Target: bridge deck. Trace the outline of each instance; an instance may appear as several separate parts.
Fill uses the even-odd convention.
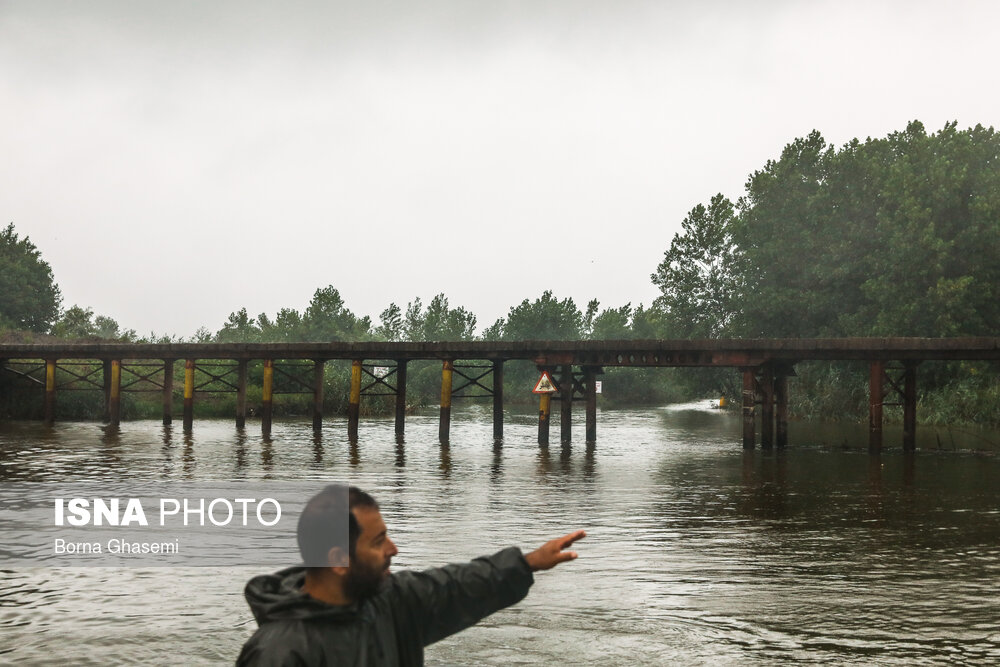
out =
[[[794,362],[810,360],[881,360],[904,361],[942,360],[1000,360],[1000,337],[974,338],[870,338],[649,340],[450,342],[194,343],[168,344],[82,343],[9,344],[0,346],[0,359],[267,359],[393,359],[397,360],[448,359],[529,360],[541,364],[565,364],[619,366],[754,366],[771,361]]]

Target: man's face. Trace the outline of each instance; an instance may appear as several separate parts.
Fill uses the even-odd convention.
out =
[[[389,575],[391,558],[399,552],[392,541],[388,538],[386,526],[379,511],[373,508],[358,507],[352,510],[361,530],[349,569],[344,581],[345,591],[353,600],[360,600],[374,595],[380,585]]]

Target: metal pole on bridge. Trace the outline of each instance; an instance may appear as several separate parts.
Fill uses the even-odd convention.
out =
[[[162,421],[163,425],[170,425],[172,421],[173,389],[174,367],[175,359],[166,359],[164,362],[164,374],[162,396],[162,402],[163,408]]]
[[[493,370],[492,374],[493,384],[493,434],[494,440],[501,440],[503,437],[503,392],[504,370],[504,361],[501,359],[493,361]]]
[[[110,425],[116,427],[120,425],[121,415],[121,360],[112,360],[108,398],[108,412]]]
[[[405,429],[407,379],[407,360],[396,360],[396,385],[395,408],[395,433],[398,438],[403,438]]]
[[[363,360],[357,359],[352,361],[348,410],[348,438],[350,442],[357,442],[358,438],[358,431],[360,408],[360,398],[362,375],[362,368]]]
[[[195,363],[195,359],[188,359],[185,361],[184,382],[184,404],[183,429],[188,432],[192,430],[193,426],[194,379]]]
[[[54,424],[55,414],[56,376],[56,371],[57,359],[47,359],[45,363],[46,372],[44,410],[44,420],[46,424],[50,425]]]
[[[439,429],[439,439],[441,443],[445,443],[449,442],[450,436],[450,419],[452,395],[453,371],[453,360],[446,360],[443,362],[442,375],[441,404],[440,410]]]
[[[585,435],[586,443],[591,444],[596,442],[596,407],[597,403],[596,394],[596,379],[597,369],[591,366],[584,367],[584,375],[586,406],[586,424]]]
[[[543,447],[548,446],[549,442],[551,401],[551,393],[541,393],[539,400],[539,413],[538,436],[538,444]]]
[[[565,444],[571,442],[571,429],[573,386],[574,381],[572,367],[571,363],[563,365],[560,380],[561,416],[561,442]]]
[[[273,388],[274,366],[273,359],[265,359],[264,363],[262,383],[262,434],[266,437],[270,435],[272,428],[273,406]]]
[[[755,448],[755,413],[756,393],[754,371],[752,368],[743,368],[742,397],[742,416],[743,422],[742,437],[744,449],[751,450]]]
[[[236,429],[244,429],[246,420],[246,399],[248,368],[248,360],[240,358],[237,362],[237,388],[236,411]]]
[[[903,417],[903,448],[907,451],[915,450],[916,428],[916,362],[904,362]]]
[[[314,360],[313,379],[313,416],[312,423],[314,433],[319,433],[322,429],[324,393],[324,374],[325,362],[321,359]]]
[[[883,415],[885,362],[881,360],[874,360],[870,364],[869,401],[869,450],[873,452],[881,451],[883,436]]]

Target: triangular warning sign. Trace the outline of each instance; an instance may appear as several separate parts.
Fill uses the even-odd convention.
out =
[[[543,371],[532,392],[537,394],[554,393],[558,391],[554,381],[548,371]]]

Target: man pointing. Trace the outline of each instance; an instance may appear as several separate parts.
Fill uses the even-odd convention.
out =
[[[306,565],[324,563],[322,567],[298,567],[251,579],[244,593],[260,627],[242,649],[236,664],[257,666],[326,665],[423,665],[423,647],[469,627],[490,614],[523,600],[533,582],[533,572],[548,569],[577,557],[577,553],[565,549],[586,535],[582,529],[550,541],[525,556],[514,546],[464,564],[455,564],[420,572],[404,571],[390,575],[391,560],[397,553],[374,498],[354,487],[348,489],[345,509],[344,488],[331,486],[309,500],[298,523],[299,547]],[[343,518],[346,509],[348,520],[348,555],[324,527]]]

